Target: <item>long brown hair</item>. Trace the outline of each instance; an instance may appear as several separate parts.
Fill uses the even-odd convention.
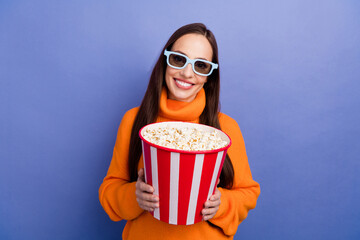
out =
[[[137,171],[140,158],[142,152],[141,141],[138,135],[141,128],[147,124],[155,122],[159,111],[159,103],[162,89],[166,84],[164,78],[166,67],[166,61],[163,53],[165,49],[170,50],[177,39],[187,34],[193,33],[202,35],[208,39],[213,51],[213,55],[212,62],[218,63],[218,49],[216,40],[212,32],[206,28],[205,24],[197,23],[193,23],[184,26],[175,31],[163,48],[151,74],[147,89],[134,122],[132,129],[129,148],[128,165],[129,169],[130,181],[136,181],[138,176]],[[206,104],[198,122],[220,129],[220,125],[218,117],[219,109],[220,76],[218,68],[209,76],[207,81],[204,85],[204,88],[206,96]],[[233,166],[228,155],[226,156],[220,178],[220,187],[231,188],[233,184],[234,171]]]

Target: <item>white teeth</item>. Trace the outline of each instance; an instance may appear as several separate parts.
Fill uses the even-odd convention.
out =
[[[187,87],[191,86],[193,85],[185,82],[180,81],[176,79],[176,82],[182,86]]]

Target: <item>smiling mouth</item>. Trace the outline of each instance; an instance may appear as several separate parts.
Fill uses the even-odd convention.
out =
[[[176,82],[178,86],[185,88],[191,88],[194,84],[189,83],[176,79],[175,78],[175,82]]]

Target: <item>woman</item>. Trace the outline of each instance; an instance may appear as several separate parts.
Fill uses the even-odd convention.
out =
[[[165,45],[151,75],[147,90],[140,106],[127,111],[121,122],[118,132],[111,163],[107,174],[99,190],[99,199],[104,209],[113,221],[128,220],[123,232],[123,239],[232,239],[236,232],[238,226],[246,217],[249,210],[254,208],[260,192],[260,186],[252,178],[246,154],[244,142],[239,128],[235,120],[224,114],[219,112],[219,96],[220,82],[218,64],[218,52],[217,45],[214,35],[202,24],[195,23],[183,26],[174,33]],[[229,135],[232,140],[232,145],[228,150],[216,191],[205,204],[202,211],[203,221],[192,225],[171,225],[153,218],[150,212],[159,206],[159,197],[153,194],[154,188],[144,182],[143,163],[141,153],[141,142],[138,136],[139,130],[147,124],[165,121],[185,121],[206,124],[220,129]]]

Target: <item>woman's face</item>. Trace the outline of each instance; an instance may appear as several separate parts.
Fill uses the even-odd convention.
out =
[[[190,63],[185,68],[181,69],[177,69],[167,66],[165,76],[165,80],[167,85],[168,91],[168,98],[175,100],[187,102],[191,102],[196,96],[206,82],[207,80],[207,76],[202,76],[195,74]],[[186,34],[178,39],[173,45],[171,51],[182,53],[191,59],[204,59],[208,61],[212,61],[212,57],[213,53],[212,48],[208,40],[203,36],[199,34]]]

